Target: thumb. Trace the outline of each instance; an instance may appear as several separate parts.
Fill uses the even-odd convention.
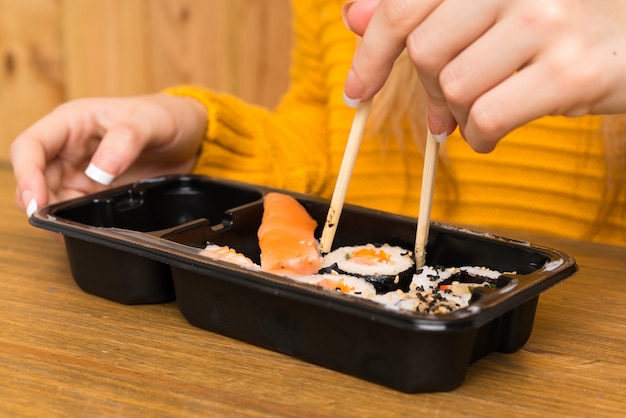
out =
[[[105,135],[98,146],[91,159],[90,163],[85,172],[85,174],[93,180],[104,185],[108,185],[116,178],[124,172],[139,156],[144,148],[148,138],[146,134],[137,129],[137,125],[119,124],[110,128]]]

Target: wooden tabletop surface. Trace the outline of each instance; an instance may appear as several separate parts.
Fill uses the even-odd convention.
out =
[[[579,261],[580,273],[540,295],[532,337],[520,351],[512,354],[492,353],[470,366],[464,383],[454,391],[442,393],[406,394],[191,326],[181,315],[175,302],[155,305],[126,306],[84,293],[77,287],[71,275],[63,245],[45,231],[32,227],[14,205],[14,181],[7,163],[0,167],[0,225],[2,232],[0,246],[0,304],[0,413],[9,416],[83,417],[112,416],[189,417],[196,416],[305,417],[462,416],[513,417],[555,416],[574,417],[626,416],[626,249],[564,240],[532,237],[531,241],[568,251]]]

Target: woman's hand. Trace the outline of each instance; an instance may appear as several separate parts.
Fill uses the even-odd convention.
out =
[[[434,134],[451,133],[457,122],[468,143],[477,151],[489,153],[506,133],[530,121],[545,115],[579,116],[585,114],[626,113],[626,0],[357,0],[344,7],[344,22],[363,38],[354,56],[353,64],[345,85],[347,99],[366,100],[372,97],[383,85],[397,56],[406,47],[427,93],[430,127]]]
[[[17,184],[16,195],[16,204],[30,216],[38,207],[102,190],[112,182],[117,183],[129,182],[152,176],[178,172],[190,172],[206,129],[206,111],[200,103],[188,98],[157,94],[153,95],[124,98],[106,98],[80,99],[63,104],[37,122],[16,138],[11,147],[11,160]]]

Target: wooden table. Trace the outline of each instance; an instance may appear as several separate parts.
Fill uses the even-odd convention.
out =
[[[535,237],[534,242],[562,249],[575,256],[580,266],[580,273],[541,295],[532,336],[524,348],[513,354],[493,353],[470,366],[464,383],[456,390],[444,393],[405,394],[193,327],[181,315],[175,302],[157,305],[125,306],[87,294],[78,289],[69,271],[64,247],[47,232],[31,226],[14,205],[14,182],[8,165],[0,166],[1,215],[0,268],[2,284],[0,291],[0,409],[8,416],[121,416],[180,417],[203,416],[303,417],[464,416],[516,417],[549,416],[585,417],[626,416],[626,249],[571,241]]]

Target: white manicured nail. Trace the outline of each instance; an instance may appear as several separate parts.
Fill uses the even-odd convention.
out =
[[[432,135],[435,140],[439,143],[442,143],[446,141],[448,135],[444,132],[444,133],[434,135],[436,134],[434,134]]]
[[[114,180],[115,176],[103,170],[96,166],[91,162],[85,171],[85,173],[88,177],[97,182],[104,185],[109,185]]]
[[[357,108],[359,105],[361,101],[360,99],[352,99],[347,96],[344,91],[343,96],[344,102],[348,107],[353,108]]]
[[[35,198],[32,198],[29,203],[26,209],[26,213],[28,217],[30,217],[38,210],[38,206],[37,202]]]

